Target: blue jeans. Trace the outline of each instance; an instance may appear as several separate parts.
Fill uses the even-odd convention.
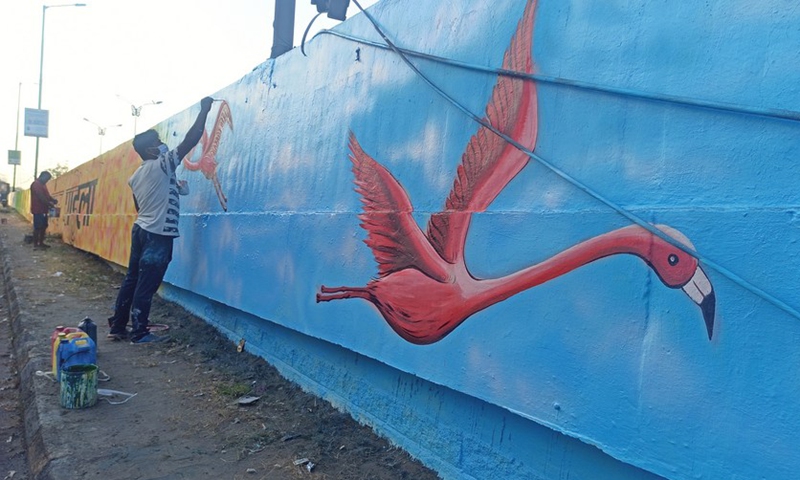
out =
[[[134,224],[131,235],[131,247],[128,271],[119,291],[115,306],[114,316],[109,319],[111,333],[124,333],[130,318],[132,326],[131,338],[135,341],[144,336],[148,333],[149,316],[153,295],[157,292],[172,258],[173,244],[174,237],[155,234],[147,231]]]
[[[33,229],[36,230],[41,229],[46,230],[48,226],[48,214],[32,214],[33,218]]]

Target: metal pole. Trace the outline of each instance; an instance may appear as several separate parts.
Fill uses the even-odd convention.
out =
[[[42,18],[41,41],[40,55],[39,76],[38,101],[37,107],[40,111],[42,106],[43,70],[44,41],[45,37],[45,23],[46,9],[50,7],[82,7],[87,5],[79,2],[74,4],[44,5],[42,7]],[[34,167],[34,180],[38,175],[38,169],[39,147],[40,137],[36,136],[36,145]],[[48,121],[48,130],[49,128],[49,119]]]
[[[295,0],[275,0],[275,11],[273,27],[273,43],[270,58],[275,58],[282,54],[287,52],[292,49],[293,45],[295,10],[296,3]]]
[[[134,116],[134,137],[136,136],[137,130],[137,125],[138,119],[144,106],[153,105],[158,105],[164,102],[160,101],[151,101],[147,103],[143,104],[137,107],[131,103],[131,108],[132,116]]]
[[[20,108],[21,90],[22,82],[19,82],[18,93],[18,98],[17,115],[16,122],[15,145],[15,150],[18,151],[19,127]],[[17,165],[15,164],[13,168],[13,178],[12,191],[16,191],[16,171]]]
[[[45,32],[45,20],[47,5],[42,5],[42,18],[41,41],[39,75],[38,100],[38,104],[37,108],[41,111],[42,99],[43,67],[44,44]],[[37,135],[36,140],[34,170],[34,180],[37,178],[38,172],[39,144],[41,139]]]

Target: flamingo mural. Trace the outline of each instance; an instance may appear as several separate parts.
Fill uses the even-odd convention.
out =
[[[484,211],[513,178],[527,165],[530,157],[482,126],[468,143],[443,211],[432,215],[424,234],[412,216],[413,208],[406,192],[394,176],[365,152],[351,131],[349,140],[356,190],[362,196],[363,212],[359,217],[368,234],[365,242],[371,249],[378,265],[379,276],[364,287],[322,287],[315,297],[318,302],[359,297],[372,303],[395,332],[413,344],[429,344],[439,341],[475,313],[515,295],[599,259],[615,254],[632,254],[642,259],[668,288],[681,288],[701,308],[709,341],[714,331],[715,295],[711,284],[694,256],[638,225],[628,226],[582,242],[542,262],[501,278],[478,279],[470,273],[464,258],[464,248],[472,213]],[[530,150],[535,147],[538,125],[536,85],[531,81],[500,75],[486,109],[486,121]],[[503,60],[503,69],[532,73],[534,66],[531,51],[536,2],[529,0]],[[656,225],[658,229],[693,252],[694,248],[684,234],[666,225]]]
[[[200,170],[207,179],[211,181],[214,187],[220,203],[224,211],[227,211],[227,198],[223,191],[216,172],[217,165],[216,156],[223,130],[226,125],[233,131],[233,125],[230,107],[226,101],[220,99],[221,103],[210,135],[204,130],[200,143],[202,153],[200,157],[197,161],[190,161],[194,153],[194,147],[183,160],[186,169],[192,171]]]

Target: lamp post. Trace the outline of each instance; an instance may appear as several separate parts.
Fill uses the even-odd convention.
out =
[[[118,98],[123,101],[130,104],[131,110],[131,114],[134,118],[134,137],[137,132],[137,122],[142,110],[144,106],[153,105],[157,105],[163,103],[162,101],[151,101],[138,106],[121,96],[117,95]]]
[[[15,151],[18,151],[19,128],[20,106],[21,92],[22,82],[19,82],[18,93],[18,98],[17,115],[16,122],[15,145]],[[13,176],[12,191],[16,191],[16,169],[18,165],[14,164],[13,172]]]
[[[32,85],[36,85],[36,83],[30,82],[19,82],[18,91],[18,99],[16,119],[15,146],[14,150],[19,152],[18,142],[19,140],[19,125],[20,121],[21,101],[21,90],[23,83]],[[16,191],[16,172],[18,163],[14,163],[13,176],[12,191]]]
[[[102,126],[97,124],[89,119],[84,117],[83,120],[96,126],[98,130],[98,134],[100,138],[100,154],[104,153],[103,152],[102,147],[102,140],[105,135],[108,128],[119,127],[123,126],[120,124],[113,125],[107,126]]]
[[[42,5],[42,18],[41,41],[39,73],[38,104],[37,108],[41,111],[42,103],[43,66],[45,29],[45,23],[46,11],[48,8],[67,7],[82,7],[87,5],[79,2],[72,4],[46,5]],[[40,137],[36,136],[35,160],[34,167],[34,180],[38,175],[38,168],[39,146]]]
[[[134,116],[134,136],[136,135],[137,129],[137,121],[143,107],[149,105],[157,105],[162,103],[162,101],[152,101],[144,104],[137,107],[131,104],[131,108],[132,116]]]

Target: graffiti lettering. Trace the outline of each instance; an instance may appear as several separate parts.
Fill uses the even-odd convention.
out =
[[[94,204],[95,191],[97,183],[97,179],[91,181],[65,191],[65,195],[66,201],[64,205],[65,212],[64,219],[64,224],[69,225],[71,220],[74,216],[77,228],[88,226],[93,212]]]

